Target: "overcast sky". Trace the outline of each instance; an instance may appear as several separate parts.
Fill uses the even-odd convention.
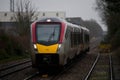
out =
[[[30,0],[35,7],[36,7],[38,11],[62,11],[66,12],[66,16],[69,17],[80,17],[84,20],[88,20],[93,19],[97,21],[101,26],[105,26],[103,25],[102,25],[101,21],[100,16],[99,16],[97,11],[95,11],[95,7],[96,3],[94,2],[97,0]],[[10,9],[10,0],[0,0],[0,11],[9,11]],[[106,27],[103,27],[104,30],[106,30]],[[18,0],[14,0],[16,1]]]

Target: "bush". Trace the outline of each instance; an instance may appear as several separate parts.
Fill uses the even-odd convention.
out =
[[[9,58],[9,56],[6,52],[5,49],[0,49],[0,60],[4,59]]]
[[[119,60],[120,63],[120,48],[119,48],[115,50],[115,53]]]
[[[119,48],[120,46],[120,41],[119,43],[120,39],[120,30],[118,30],[111,40],[111,43],[113,47],[113,49]]]
[[[14,57],[15,56],[24,56],[29,55],[25,53],[25,50],[29,48],[27,48],[25,47],[29,44],[23,41],[28,41],[24,39],[24,37],[9,35],[8,35],[3,32],[1,33],[0,31],[0,60],[2,60]]]

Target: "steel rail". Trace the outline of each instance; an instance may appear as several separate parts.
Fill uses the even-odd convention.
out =
[[[112,57],[110,52],[109,57],[110,62],[109,60],[110,68],[110,80],[114,80],[113,70],[112,61]]]
[[[57,80],[65,72],[67,71],[77,63],[77,61],[81,60],[82,57],[83,57],[84,55],[82,55],[80,56],[81,58],[74,59],[73,62],[70,62],[64,67],[63,68],[62,71],[59,72],[59,73],[56,73],[55,75],[52,75],[50,78],[50,79],[47,80]],[[39,72],[37,72],[23,79],[23,80],[30,80],[36,76],[39,75]],[[39,78],[39,80],[42,80]],[[75,61],[75,62],[74,61]],[[74,62],[74,63],[73,62]]]
[[[38,72],[35,73],[29,76],[22,80],[29,80],[38,75],[40,73]]]
[[[29,68],[33,65],[31,64],[30,64],[26,66],[16,70],[3,74],[0,75],[0,78],[2,78],[6,76],[10,75],[16,72],[18,72],[25,69]],[[17,65],[17,66],[6,68],[3,69],[2,72],[8,70],[9,70],[15,67],[20,66],[22,65]],[[30,61],[26,62],[23,64],[29,63],[29,62]],[[22,62],[21,64],[23,65]]]
[[[0,69],[0,72],[6,70],[20,65],[25,64],[29,62],[31,62],[31,60],[29,60],[15,64],[11,66],[10,66]]]
[[[84,80],[88,80],[88,79],[90,76],[93,70],[96,65],[97,61],[98,62],[100,55],[100,53],[98,53],[97,57],[94,62],[90,70]]]

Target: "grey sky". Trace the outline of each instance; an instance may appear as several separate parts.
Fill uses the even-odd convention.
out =
[[[103,26],[100,20],[100,18],[98,14],[95,10],[95,8],[94,10],[96,4],[95,3],[96,0],[30,0],[35,7],[36,7],[38,11],[64,11],[66,12],[66,16],[69,17],[80,17],[84,20],[88,20],[93,19],[97,21],[101,26]],[[9,11],[10,7],[9,9],[9,1],[11,0],[0,0],[0,11]],[[107,28],[103,27],[104,30],[107,30],[105,29]]]

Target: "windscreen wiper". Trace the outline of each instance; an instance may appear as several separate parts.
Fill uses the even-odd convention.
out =
[[[49,35],[48,42],[51,41],[52,37],[54,41],[55,31],[55,26],[54,29],[50,36]]]

